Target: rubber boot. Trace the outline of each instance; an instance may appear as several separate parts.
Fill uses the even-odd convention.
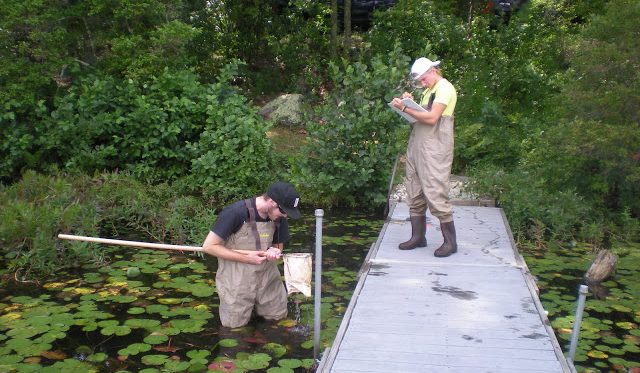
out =
[[[434,253],[434,257],[447,257],[452,254],[457,252],[457,247],[455,226],[453,221],[449,222],[441,223],[441,231],[443,235],[444,242]]]
[[[426,229],[426,215],[420,216],[411,216],[410,218],[412,229],[412,237],[407,241],[399,244],[399,250],[410,250],[414,249],[418,247],[427,247],[427,242],[425,237]]]

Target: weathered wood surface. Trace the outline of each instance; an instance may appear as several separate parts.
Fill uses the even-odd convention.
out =
[[[332,348],[323,354],[318,371],[335,373],[358,372],[568,372],[572,370],[567,363],[537,297],[535,285],[521,257],[516,251],[502,210],[489,207],[454,206],[459,252],[449,258],[435,258],[432,253],[442,242],[438,220],[428,215],[427,247],[408,251],[397,250],[398,244],[411,236],[407,205],[401,202],[394,205],[380,236],[368,255],[360,275],[359,281]]]

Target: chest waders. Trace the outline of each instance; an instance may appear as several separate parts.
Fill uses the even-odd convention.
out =
[[[216,285],[220,300],[219,315],[223,326],[232,328],[246,325],[250,319],[254,305],[257,314],[267,319],[279,320],[287,316],[287,294],[275,261],[266,261],[259,265],[247,264],[218,258],[218,268],[216,276]],[[239,231],[230,236],[225,242],[225,246],[230,249],[253,250],[265,250],[271,246],[276,226],[276,222],[256,222],[255,216],[256,212],[252,206],[250,200],[244,200],[249,212],[249,220],[243,224]]]
[[[412,130],[407,148],[406,179],[407,194],[412,228],[412,236],[410,240],[400,244],[399,248],[405,250],[427,246],[425,237],[426,227],[426,215],[427,208],[442,223],[453,222],[452,207],[449,202],[449,181],[453,159],[454,141],[454,118],[449,116],[442,116],[435,125],[427,125],[419,123],[415,123]]]

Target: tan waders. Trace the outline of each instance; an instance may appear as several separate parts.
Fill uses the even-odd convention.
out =
[[[407,194],[412,226],[412,239],[402,244],[406,247],[412,248],[419,247],[420,237],[424,238],[426,226],[421,224],[422,220],[428,208],[440,222],[444,240],[449,243],[448,249],[439,248],[439,256],[447,256],[456,251],[455,230],[453,223],[452,207],[449,202],[449,180],[453,158],[454,140],[453,132],[454,122],[453,117],[443,115],[435,125],[427,125],[419,123],[414,124],[410,137],[407,150],[406,179]],[[418,221],[422,227],[418,227]],[[413,224],[416,224],[416,231]]]
[[[222,325],[228,327],[239,327],[245,325],[249,322],[254,305],[257,314],[267,319],[278,320],[287,316],[287,294],[275,261],[266,261],[259,265],[247,264],[229,260],[219,259],[216,277],[216,285],[220,299],[220,305],[219,312]],[[250,213],[249,221],[244,224],[239,231],[228,238],[224,245],[229,249],[256,250],[264,250],[271,246],[274,232],[276,227],[274,222],[255,222],[255,211],[249,204],[248,208]]]

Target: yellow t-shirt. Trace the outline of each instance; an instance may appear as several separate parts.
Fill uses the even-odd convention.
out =
[[[453,85],[446,79],[442,78],[431,88],[426,90],[423,94],[420,104],[430,110],[429,103],[431,95],[435,94],[433,102],[442,104],[446,106],[442,116],[453,116],[457,100],[457,94]]]

